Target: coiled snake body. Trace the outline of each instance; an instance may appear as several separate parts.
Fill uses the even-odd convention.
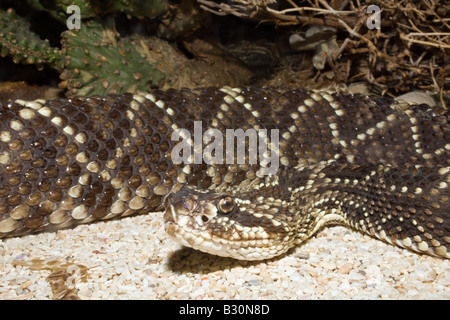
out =
[[[167,198],[166,229],[171,236],[186,245],[216,254],[241,259],[265,259],[284,252],[290,247],[308,238],[322,226],[334,223],[343,223],[386,241],[420,252],[449,258],[450,239],[449,198],[450,127],[448,111],[439,113],[424,105],[410,105],[387,99],[327,92],[258,87],[214,89],[213,88],[154,91],[141,94],[26,102],[21,100],[0,107],[0,238],[65,228],[84,223],[161,209]],[[279,129],[279,172],[273,176],[261,175],[260,164],[200,163],[173,164],[171,151],[178,142],[171,139],[173,131],[180,129],[194,132],[194,121],[201,121],[203,130],[214,129],[224,132],[228,129]],[[203,140],[204,149],[213,141]]]

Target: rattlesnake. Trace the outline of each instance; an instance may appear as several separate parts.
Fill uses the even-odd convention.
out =
[[[217,254],[243,259],[263,259],[279,254],[294,244],[306,239],[320,227],[332,222],[344,223],[392,243],[417,251],[449,258],[450,229],[449,190],[450,134],[449,113],[436,111],[424,105],[411,105],[389,99],[332,92],[282,88],[256,87],[231,88],[227,87],[173,90],[84,98],[27,101],[19,100],[0,107],[0,237],[9,237],[70,227],[74,225],[162,209],[167,199],[166,227],[170,235],[187,245]],[[193,133],[194,121],[201,121],[203,130],[216,129],[221,132],[231,129],[279,130],[279,170],[276,176],[262,175],[260,163],[174,163],[171,152],[178,142],[172,140],[172,134],[181,128]],[[185,231],[193,228],[200,218],[200,229],[181,236],[175,223],[181,221]],[[188,210],[196,207],[210,210],[192,218]],[[189,196],[207,198],[206,206],[201,207]],[[226,217],[215,217],[216,200]],[[232,239],[233,246],[241,245],[237,250],[227,251],[227,239]],[[244,237],[252,250],[244,249],[239,237]],[[194,235],[202,235],[213,242],[196,240]],[[280,238],[273,233],[274,227],[285,234]],[[173,211],[186,215],[181,219],[173,216]],[[207,147],[213,140],[203,139],[203,147]],[[286,224],[298,225],[287,231]],[[221,196],[212,201],[217,193]]]

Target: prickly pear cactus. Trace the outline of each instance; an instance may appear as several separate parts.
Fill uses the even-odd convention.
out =
[[[170,16],[170,12],[176,12],[173,7],[168,11],[169,6],[167,0],[156,0],[152,1],[134,0],[107,1],[79,0],[72,1],[62,0],[28,0],[26,4],[30,10],[49,12],[55,22],[65,24],[70,14],[69,6],[74,5],[78,8],[80,23],[80,29],[66,30],[61,35],[61,48],[51,46],[48,40],[41,39],[39,35],[33,32],[31,24],[26,17],[20,16],[11,8],[4,10],[0,8],[0,53],[2,57],[10,56],[15,63],[28,64],[35,64],[40,71],[46,65],[59,71],[61,80],[60,87],[67,89],[66,94],[69,98],[77,95],[86,96],[98,94],[133,92],[137,90],[147,90],[151,88],[160,87],[171,82],[171,73],[168,67],[161,71],[158,60],[152,57],[148,49],[148,39],[142,36],[134,35],[121,36],[116,32],[114,24],[114,17],[116,13],[124,13],[129,17],[154,18],[166,13],[165,17]]]
[[[26,0],[22,2],[10,2],[16,11],[0,2],[0,55],[12,57],[14,63],[34,64],[40,69],[47,65],[59,72],[61,81],[59,86],[65,89],[66,97],[100,95],[148,90],[152,88],[189,87],[203,85],[222,86],[226,84],[246,84],[251,75],[244,65],[238,61],[230,60],[228,52],[205,42],[195,46],[197,52],[207,52],[198,54],[190,50],[188,56],[178,46],[180,39],[197,29],[208,13],[200,9],[198,3],[193,0],[182,1],[154,0],[108,0],[104,1],[90,0]],[[57,26],[51,35],[60,40],[60,47],[52,47],[48,41],[42,39],[35,31],[40,23]],[[29,17],[42,14],[53,21],[36,21]],[[127,20],[124,27],[116,22]],[[120,34],[116,30],[116,23],[120,28]],[[68,22],[77,20],[73,25]],[[184,42],[183,47],[190,46]]]
[[[67,96],[72,97],[76,95],[89,96],[97,94],[102,95],[109,93],[133,92],[137,90],[145,91],[151,88],[160,87],[169,79],[169,75],[162,72],[158,67],[158,63],[152,60],[148,52],[147,56],[138,51],[142,44],[129,38],[121,38],[111,25],[103,25],[95,21],[83,23],[80,30],[65,31],[62,36],[62,47],[65,53],[64,70],[61,75],[62,86],[68,89]]]
[[[60,48],[52,48],[47,40],[43,40],[36,34],[30,30],[30,23],[23,18],[19,16],[11,9],[5,11],[0,9],[0,55],[3,57],[10,56],[15,63],[34,64],[41,70],[45,64],[57,69],[61,69],[62,55]]]

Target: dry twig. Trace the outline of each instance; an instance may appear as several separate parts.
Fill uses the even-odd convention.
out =
[[[240,18],[273,23],[279,27],[308,27],[314,25],[335,27],[339,30],[338,35],[339,50],[328,64],[335,70],[349,70],[346,81],[360,81],[364,79],[382,88],[393,90],[405,91],[413,87],[441,92],[450,89],[450,68],[442,67],[450,64],[450,2],[443,0],[373,0],[369,1],[355,0],[336,0],[332,1],[318,0],[278,2],[278,6],[272,7],[268,4],[278,1],[248,1],[244,0],[228,1],[197,0],[203,9],[219,15],[231,14]],[[370,15],[366,11],[368,5],[377,5],[381,11],[381,30],[371,30],[367,27],[367,21]],[[365,66],[360,71],[356,65]],[[440,71],[436,72],[437,65]]]

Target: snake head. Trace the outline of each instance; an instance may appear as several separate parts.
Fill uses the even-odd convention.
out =
[[[294,245],[295,233],[289,225],[276,217],[275,210],[280,212],[280,207],[267,205],[266,199],[256,198],[253,193],[239,195],[239,198],[231,194],[213,192],[192,187],[185,187],[179,191],[168,196],[166,200],[166,211],[164,215],[165,229],[171,238],[184,245],[211,254],[243,260],[259,260],[268,259],[283,253]]]

